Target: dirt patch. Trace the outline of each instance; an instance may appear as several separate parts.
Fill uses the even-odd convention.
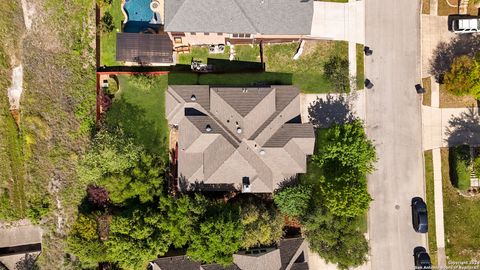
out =
[[[477,104],[477,100],[471,96],[457,96],[450,93],[446,90],[445,84],[440,84],[440,90],[439,88],[440,96],[440,108],[457,108],[474,107],[478,106]]]

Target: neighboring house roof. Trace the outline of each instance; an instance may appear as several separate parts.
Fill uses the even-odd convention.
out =
[[[307,242],[302,238],[291,238],[289,239],[282,239],[277,247],[267,248],[258,248],[245,251],[241,251],[233,255],[234,264],[226,267],[216,264],[206,264],[202,265],[198,262],[194,262],[184,255],[158,258],[152,262],[152,270],[239,270],[309,270],[306,255]]]
[[[173,63],[173,44],[168,35],[139,33],[128,33],[124,32],[116,34],[116,60],[121,61],[145,63]]]
[[[260,193],[273,192],[281,182],[298,174],[306,172],[306,156],[313,153],[315,138],[312,125],[293,121],[300,113],[299,90],[292,86],[252,87],[244,88],[227,88],[199,86],[169,86],[166,95],[166,114],[170,125],[178,125],[179,135],[178,175],[180,179],[181,186],[186,188],[215,186],[217,189],[240,190],[244,182],[249,183],[251,192]]]
[[[310,34],[312,18],[313,18],[313,0],[165,0],[165,31],[174,32],[207,32],[264,34],[279,35],[295,35]]]
[[[183,255],[179,255],[181,256],[174,256],[158,258],[152,262],[152,270],[199,270],[201,264],[197,262],[191,260],[185,256]]]

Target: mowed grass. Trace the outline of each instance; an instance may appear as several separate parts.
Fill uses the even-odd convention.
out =
[[[448,147],[441,150],[442,164],[442,172],[444,217],[446,248],[446,254],[451,261],[467,261],[480,259],[480,235],[477,228],[480,228],[480,197],[469,198],[459,195],[456,189],[452,184],[450,180],[449,153]]]
[[[116,62],[116,33],[121,31],[121,23],[124,18],[123,14],[121,11],[121,0],[113,0],[111,5],[106,6],[105,8],[101,8],[101,12],[100,19],[107,11],[112,15],[115,28],[112,32],[106,33],[100,33],[100,65],[112,66],[121,65],[121,62]]]
[[[348,43],[343,41],[307,41],[304,48],[304,52],[298,60],[292,60],[298,48],[298,43],[264,45],[264,57],[266,64],[266,72],[273,72],[288,73],[292,74],[292,84],[300,88],[303,93],[318,93],[337,92],[333,85],[328,81],[324,75],[324,65],[332,55],[338,55],[348,60]]]
[[[432,81],[431,77],[426,77],[428,78],[422,78],[422,86],[424,87],[425,91],[424,95],[423,93],[422,105],[429,106],[431,106],[431,98],[432,94],[431,87],[431,81]]]
[[[111,106],[107,113],[106,123],[109,128],[114,128],[119,127],[128,135],[134,138],[136,142],[143,145],[148,151],[162,156],[166,158],[168,146],[168,124],[165,118],[165,93],[167,86],[167,76],[163,75],[158,76],[132,75],[134,76],[118,75],[120,89],[115,95]]]
[[[212,54],[209,53],[209,51],[208,47],[192,47],[191,52],[189,53],[182,53],[177,55],[177,64],[179,64],[190,65],[192,60],[193,59],[202,61],[203,63],[207,63],[208,58],[221,59],[229,59],[230,47],[226,46],[225,51],[224,53]]]
[[[435,267],[437,264],[437,247],[436,238],[435,215],[434,185],[433,162],[432,150],[424,151],[425,170],[426,192],[426,200],[428,215],[428,239],[429,254],[431,255],[432,263]]]
[[[362,44],[356,44],[356,84],[357,90],[360,90],[364,88],[364,79],[365,81],[364,74],[364,45]]]
[[[456,108],[475,107],[477,106],[477,102],[475,98],[469,95],[462,96],[458,96],[451,93],[446,89],[446,85],[444,84],[440,84],[439,87],[440,104],[440,108]]]

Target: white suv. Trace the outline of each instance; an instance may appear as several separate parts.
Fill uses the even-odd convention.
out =
[[[450,31],[457,33],[475,33],[480,32],[480,17],[468,16],[464,16],[466,17],[457,17],[450,20],[450,28],[449,26]]]

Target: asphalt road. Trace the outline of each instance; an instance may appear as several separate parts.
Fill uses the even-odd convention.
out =
[[[420,245],[425,246],[426,236],[415,232],[412,227],[410,202],[412,197],[417,196],[424,198],[424,186],[422,148],[422,131],[420,97],[416,94],[414,85],[420,82],[420,17],[419,13],[420,1],[378,0],[365,0],[366,45],[373,49],[373,55],[365,57],[365,73],[375,86],[366,92],[366,123],[368,136],[375,141],[379,158],[376,172],[369,176],[369,190],[373,198],[369,214],[369,228],[371,252],[371,268],[375,270],[379,269],[400,270],[414,269],[413,248]]]

